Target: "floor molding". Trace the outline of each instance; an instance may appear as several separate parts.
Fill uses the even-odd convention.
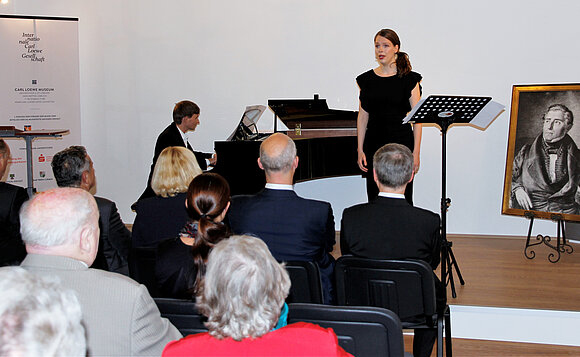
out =
[[[580,326],[580,312],[547,310],[487,307],[451,305],[451,332],[453,338],[530,343],[571,346],[580,346],[580,339],[578,335],[578,326]]]

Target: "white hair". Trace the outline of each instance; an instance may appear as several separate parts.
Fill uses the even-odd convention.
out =
[[[2,294],[0,301],[0,356],[86,356],[86,345],[85,330],[81,322],[82,315],[79,301],[73,291],[63,289],[58,282],[36,276],[19,267],[5,267],[0,269],[0,290]]]
[[[237,341],[250,337],[254,338],[262,336],[271,330],[276,324],[280,316],[282,307],[289,292],[290,281],[286,268],[274,259],[265,243],[258,238],[247,236],[233,236],[218,243],[214,247],[209,255],[205,278],[197,297],[199,311],[208,317],[207,326],[211,335],[219,339],[230,337]]]
[[[29,245],[49,247],[72,243],[76,236],[74,233],[90,222],[93,214],[99,214],[93,195],[79,188],[63,187],[49,190],[36,195],[22,206],[20,213],[20,219],[22,240]]]

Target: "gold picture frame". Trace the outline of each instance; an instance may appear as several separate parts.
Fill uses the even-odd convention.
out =
[[[534,217],[555,220],[580,221],[580,193],[578,187],[580,180],[580,151],[577,146],[580,141],[580,118],[580,84],[547,84],[545,85],[514,85],[512,89],[512,101],[503,195],[502,214],[521,216],[533,215]]]

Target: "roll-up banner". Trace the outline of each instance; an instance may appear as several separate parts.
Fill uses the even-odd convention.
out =
[[[12,126],[21,130],[68,129],[70,133],[59,138],[37,138],[32,141],[32,158],[34,186],[39,192],[56,186],[50,164],[55,153],[71,145],[79,145],[81,140],[80,125],[78,18],[70,18],[0,15],[0,91],[0,126]],[[27,186],[25,141],[23,139],[4,137],[10,148],[12,158],[4,178],[6,182],[25,187]]]

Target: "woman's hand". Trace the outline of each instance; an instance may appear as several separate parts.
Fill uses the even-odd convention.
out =
[[[415,175],[418,173],[420,166],[420,153],[416,151],[416,152],[413,153],[414,161],[414,167],[413,171]]]
[[[368,170],[366,166],[367,166],[366,156],[363,151],[358,151],[358,160],[357,160],[359,168],[364,172],[367,172]]]

